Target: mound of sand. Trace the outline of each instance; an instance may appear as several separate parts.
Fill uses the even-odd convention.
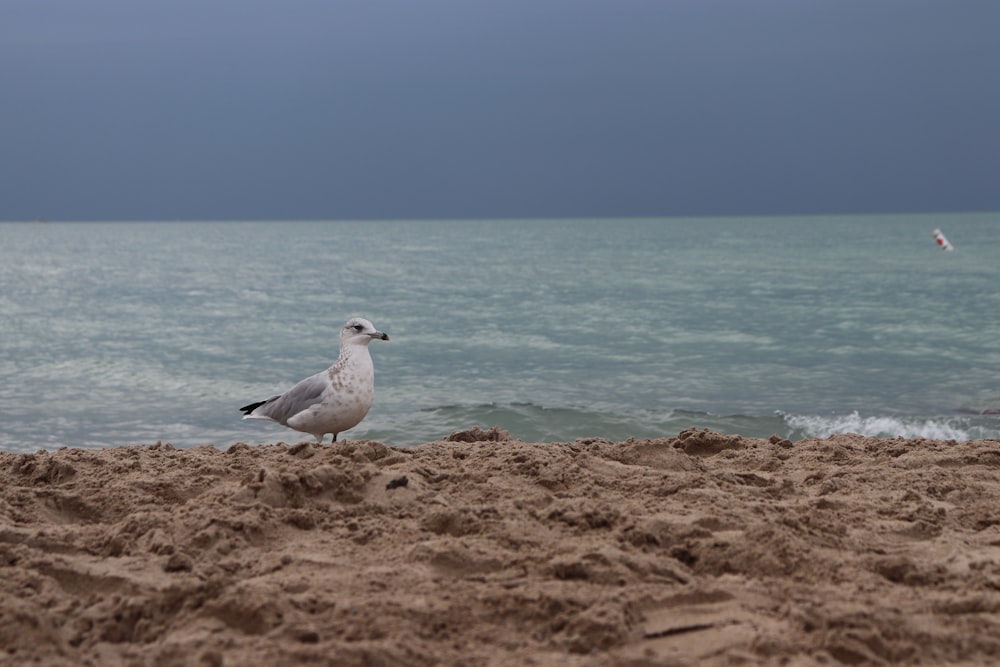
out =
[[[167,445],[0,455],[0,660],[10,664],[85,665],[646,665],[990,663],[1000,662],[1000,441],[949,442],[837,436],[822,440],[749,439],[693,429],[668,439],[534,444],[511,440],[504,431],[474,429],[415,448],[394,448],[373,441],[177,450]]]

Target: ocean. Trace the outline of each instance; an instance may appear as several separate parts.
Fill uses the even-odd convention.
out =
[[[364,316],[392,337],[370,345],[376,369],[376,401],[366,420],[340,438],[367,438],[406,447],[475,426],[498,426],[527,441],[669,437],[692,426],[758,437],[820,437],[839,432],[946,439],[1000,438],[1000,375],[1000,213],[861,216],[427,221],[0,223],[0,449],[22,452],[66,446],[92,448],[167,442],[177,447],[307,441],[310,437],[264,421],[242,421],[238,407],[280,392],[336,359],[339,327],[351,316]],[[946,233],[956,250],[943,252],[931,236],[936,227]]]

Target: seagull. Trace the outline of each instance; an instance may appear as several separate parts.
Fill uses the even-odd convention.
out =
[[[369,320],[362,318],[351,318],[341,330],[339,358],[326,370],[300,381],[284,393],[240,408],[244,415],[243,419],[266,419],[314,436],[321,444],[326,433],[332,433],[334,443],[339,433],[352,428],[361,422],[371,407],[374,396],[374,369],[368,346],[372,339],[390,340],[387,334],[377,330]]]

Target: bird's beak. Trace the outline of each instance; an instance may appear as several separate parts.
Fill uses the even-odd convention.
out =
[[[377,331],[369,335],[373,339],[380,339],[386,341],[390,341],[388,334],[383,332]]]

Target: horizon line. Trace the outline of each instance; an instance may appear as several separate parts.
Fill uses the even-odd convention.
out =
[[[378,217],[332,218],[195,218],[114,218],[110,219],[94,218],[54,219],[43,217],[32,219],[0,219],[0,224],[101,223],[193,223],[328,222],[442,222],[501,221],[571,221],[600,220],[656,220],[790,218],[870,217],[912,215],[912,216],[998,214],[1000,210],[961,209],[957,210],[874,212],[802,213],[763,214],[759,213],[737,214],[645,215],[558,216],[451,217],[444,217],[382,218]]]

